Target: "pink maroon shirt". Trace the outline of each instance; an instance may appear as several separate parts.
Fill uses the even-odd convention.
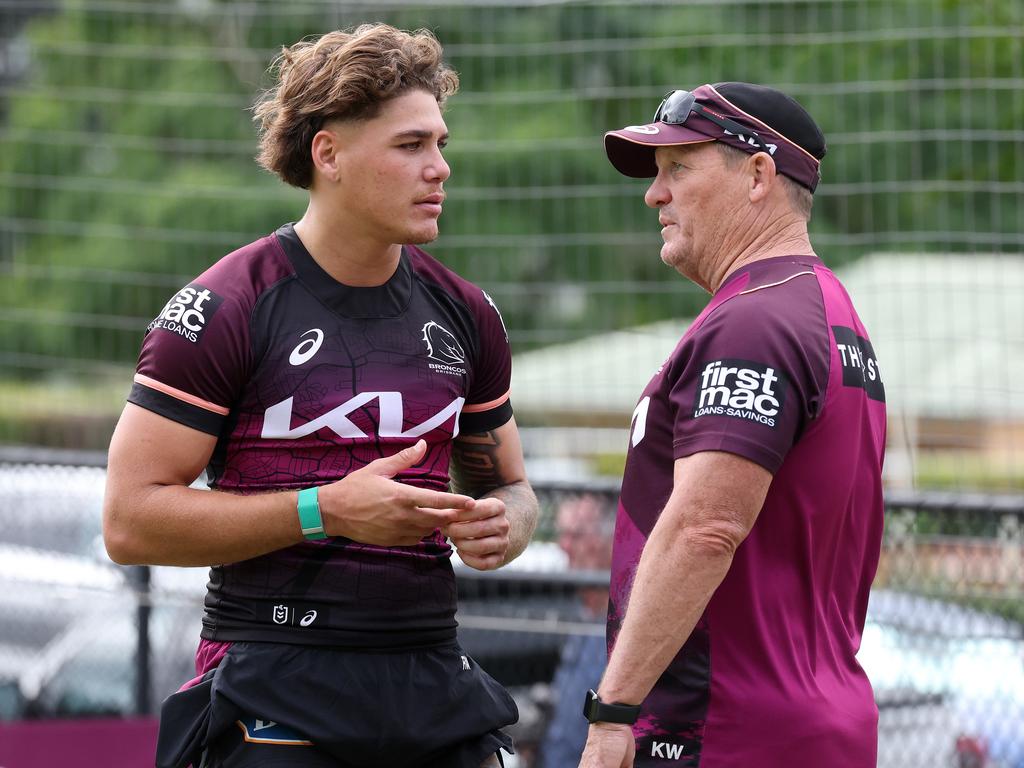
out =
[[[405,246],[396,273],[381,287],[351,287],[338,283],[319,267],[289,224],[223,258],[171,298],[146,333],[129,402],[218,438],[206,473],[213,489],[245,494],[312,487],[328,483],[425,439],[428,452],[420,465],[399,473],[401,483],[446,491],[454,436],[487,432],[512,418],[509,390],[511,357],[503,322],[489,296],[414,246]],[[437,646],[455,639],[456,590],[449,541],[437,530],[413,547],[386,547],[363,544],[341,537],[305,542],[241,562],[211,567],[202,634],[206,641],[248,640],[395,650]]]
[[[878,562],[883,520],[881,471],[885,438],[884,390],[869,337],[838,278],[815,257],[778,257],[749,264],[731,275],[648,384],[635,410],[617,520],[608,629],[610,647],[614,646],[642,549],[672,490],[674,460],[704,451],[726,451],[755,461],[774,476],[760,515],[694,630],[645,701],[635,729],[638,766],[874,768],[876,758],[878,713],[869,681],[857,661],[869,590]]]

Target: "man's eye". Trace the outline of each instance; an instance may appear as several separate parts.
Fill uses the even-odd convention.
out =
[[[448,146],[448,142],[447,140],[443,140],[438,142],[438,148],[442,150],[443,150]]]
[[[412,143],[407,143],[400,145],[400,148],[411,151],[414,151],[420,148],[421,144],[420,142],[410,142]]]

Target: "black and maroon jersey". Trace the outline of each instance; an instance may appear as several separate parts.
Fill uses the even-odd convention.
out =
[[[870,683],[856,660],[871,585],[878,561],[883,527],[881,474],[886,428],[885,392],[873,347],[847,293],[833,273],[815,256],[793,256],[754,261],[731,274],[645,388],[634,414],[616,526],[608,628],[611,643],[617,638],[641,554],[674,487],[674,461],[703,451],[723,451],[746,457],[774,474],[759,517],[693,631],[647,697],[635,726],[638,766],[787,766],[798,765],[852,768],[874,765],[878,715]]]
[[[512,416],[509,392],[511,360],[506,332],[496,307],[487,295],[414,246],[404,246],[397,272],[381,287],[349,287],[334,280],[310,256],[290,224],[226,256],[176,294],[147,329],[129,402],[218,438],[207,472],[211,488],[244,494],[310,487],[335,481],[381,457],[391,455],[423,438],[429,447],[423,463],[395,478],[411,485],[447,491],[452,440],[460,433],[479,433],[505,424]],[[303,543],[253,559],[211,568],[202,636],[209,640],[265,640],[354,647],[411,648],[446,642],[455,636],[456,593],[447,540],[437,531],[414,547],[378,547],[339,537]]]

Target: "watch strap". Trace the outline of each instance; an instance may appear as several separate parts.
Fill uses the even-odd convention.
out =
[[[583,709],[584,717],[591,723],[601,722],[631,725],[635,723],[641,710],[641,705],[631,705],[618,702],[614,703],[602,702],[596,691],[592,689],[587,691]]]

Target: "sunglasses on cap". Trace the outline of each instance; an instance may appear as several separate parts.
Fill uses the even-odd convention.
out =
[[[659,105],[652,122],[660,122],[672,125],[684,125],[690,114],[695,113],[724,129],[726,132],[743,137],[749,137],[759,149],[770,154],[774,153],[756,132],[730,119],[717,115],[697,102],[694,93],[684,90],[674,90],[667,94]]]

